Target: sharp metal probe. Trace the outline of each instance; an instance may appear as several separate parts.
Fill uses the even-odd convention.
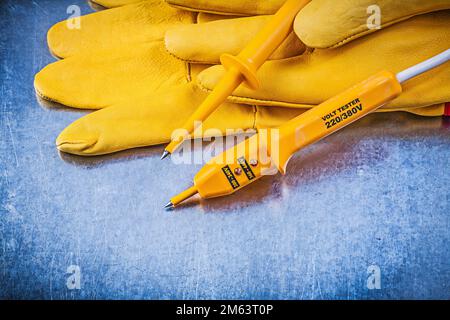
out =
[[[295,152],[333,133],[371,113],[403,93],[401,83],[439,66],[450,60],[450,49],[447,50],[438,55],[401,72],[396,75],[388,71],[382,71],[293,119],[275,130],[261,131],[250,138],[231,148],[209,161],[198,173],[194,179],[194,186],[173,198],[168,206],[173,208],[188,198],[198,193],[203,198],[212,198],[231,194],[265,175],[267,170],[272,171],[277,170],[285,174],[288,161]]]
[[[264,27],[238,56],[233,56],[229,54],[222,55],[220,59],[227,72],[211,93],[191,116],[183,126],[186,134],[172,139],[165,149],[161,159],[164,159],[174,152],[182,142],[188,138],[190,134],[194,133],[200,123],[216,110],[234,91],[242,82],[252,89],[256,89],[260,86],[256,75],[257,71],[272,54],[278,48],[291,32],[294,20],[300,10],[312,0],[288,0],[273,17],[268,24]]]

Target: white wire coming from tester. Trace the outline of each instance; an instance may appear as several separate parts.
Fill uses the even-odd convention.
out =
[[[402,83],[410,79],[430,70],[450,60],[450,49],[447,50],[431,58],[405,70],[397,74],[397,78],[400,83]]]

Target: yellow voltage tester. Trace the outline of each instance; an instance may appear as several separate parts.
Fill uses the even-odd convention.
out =
[[[229,54],[223,54],[220,59],[227,72],[211,93],[186,122],[183,126],[187,134],[184,136],[180,136],[170,142],[165,149],[161,159],[165,158],[174,152],[176,148],[196,130],[196,124],[204,120],[216,110],[234,91],[242,82],[252,89],[256,89],[260,86],[256,75],[257,71],[271,55],[282,43],[292,31],[293,21],[302,8],[306,6],[311,0],[288,0],[279,10],[268,23],[255,37],[238,56],[233,56]]]
[[[373,112],[402,93],[402,83],[450,60],[450,48],[442,53],[421,63],[401,72],[396,75],[388,71],[382,71],[342,93],[328,100],[286,123],[277,129],[269,129],[258,133],[210,160],[198,173],[194,179],[194,186],[171,199],[165,208],[173,208],[188,198],[198,193],[203,198],[212,198],[231,194],[262,177],[277,170],[285,174],[288,161],[295,152],[337,131],[359,119]]]

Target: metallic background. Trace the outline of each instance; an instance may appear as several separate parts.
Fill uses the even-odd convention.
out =
[[[33,78],[35,73],[54,60],[47,50],[46,31],[53,24],[65,18],[68,5],[79,4],[84,15],[92,10],[81,0],[59,0],[25,1],[1,0],[0,7],[1,92],[0,123],[0,298],[91,299],[173,299],[234,298],[264,299],[407,299],[450,298],[450,122],[442,118],[422,118],[401,113],[372,115],[298,154],[289,164],[287,177],[268,177],[231,197],[207,201],[194,201],[170,214],[161,209],[171,196],[188,186],[200,166],[186,165],[175,166],[169,161],[159,161],[162,147],[147,148],[91,159],[59,154],[54,145],[55,138],[62,129],[84,114],[71,110],[50,110],[39,106],[34,93]],[[81,289],[71,290],[67,286],[67,267],[77,264],[81,271]],[[372,265],[380,266],[381,274],[381,290],[368,290],[368,268]]]

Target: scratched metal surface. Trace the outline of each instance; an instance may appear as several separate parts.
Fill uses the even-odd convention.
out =
[[[450,125],[441,118],[426,119],[404,114],[374,115],[299,153],[290,163],[288,176],[266,178],[234,196],[217,200],[193,202],[168,215],[162,208],[169,196],[187,187],[200,166],[188,165],[175,166],[169,161],[159,161],[161,147],[140,149],[111,156],[89,159],[59,154],[54,145],[55,136],[69,123],[81,116],[80,112],[51,110],[41,107],[36,100],[33,88],[33,76],[38,70],[54,60],[46,49],[45,32],[54,23],[65,17],[67,5],[78,3],[85,14],[92,10],[81,0],[60,0],[24,1],[2,0],[0,4],[1,44],[0,191],[0,298],[39,299],[241,299],[407,299],[450,299]],[[368,289],[368,269],[372,264],[380,268],[381,289]],[[79,266],[80,288],[67,287],[68,267]]]

